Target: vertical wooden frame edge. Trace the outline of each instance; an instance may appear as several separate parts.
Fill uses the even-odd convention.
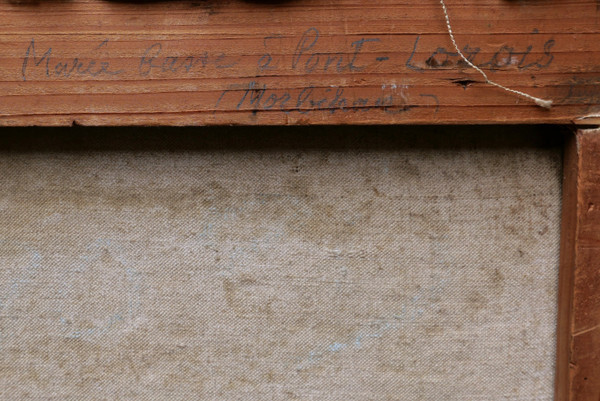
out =
[[[557,355],[555,401],[600,401],[600,210],[596,205],[600,206],[600,130],[595,130],[580,130],[568,136],[565,147],[561,239],[561,251],[559,273],[559,306],[557,336]]]
[[[570,344],[572,320],[573,292],[575,255],[577,224],[577,186],[579,171],[579,154],[578,137],[575,132],[566,133],[563,163],[562,208],[559,273],[558,306],[557,343],[555,393],[555,401],[564,401],[569,400],[570,382],[570,364],[571,348]]]

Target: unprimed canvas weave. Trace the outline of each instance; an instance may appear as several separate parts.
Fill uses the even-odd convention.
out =
[[[0,160],[0,400],[444,400],[553,400],[560,199],[560,153],[550,149],[465,149],[196,151],[192,152],[53,152],[3,153]]]

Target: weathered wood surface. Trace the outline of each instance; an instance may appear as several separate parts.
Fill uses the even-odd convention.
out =
[[[582,130],[572,140],[567,149],[565,161],[565,175],[560,285],[559,326],[557,364],[558,369],[556,395],[556,401],[596,401],[600,399],[600,154],[600,130]]]
[[[268,1],[216,0],[145,2],[0,0],[0,125],[141,124],[196,125],[213,124],[480,123],[568,123],[580,117],[600,112],[600,2],[593,0],[510,1],[503,0],[465,1],[449,0],[447,4],[458,43],[468,57],[496,82],[554,101],[555,106],[549,111],[537,107],[530,102],[483,83],[482,77],[462,63],[452,47],[438,0],[320,0]]]

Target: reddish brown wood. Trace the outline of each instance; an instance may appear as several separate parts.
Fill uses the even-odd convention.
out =
[[[571,139],[566,151],[563,211],[563,219],[559,300],[559,317],[556,400],[561,401],[600,401],[600,130],[581,130]]]
[[[296,1],[184,0],[138,2],[90,0],[0,0],[0,125],[69,125],[74,123],[97,125],[144,124],[184,125],[233,124],[566,123],[577,118],[600,113],[600,7],[596,0],[509,1],[503,0],[464,1],[447,0],[457,42],[473,62],[481,66],[497,82],[556,102],[550,112],[483,82],[481,76],[461,62],[452,47],[438,0],[300,0]]]

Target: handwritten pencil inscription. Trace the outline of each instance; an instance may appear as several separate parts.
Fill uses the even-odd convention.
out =
[[[71,59],[55,58],[53,54],[53,48],[49,47],[44,50],[36,50],[36,44],[33,38],[25,52],[21,72],[23,81],[26,80],[32,69],[36,69],[48,78],[63,79],[89,77],[116,76],[120,75],[125,71],[122,69],[113,69],[108,61],[97,58],[95,53],[107,45],[108,40],[104,40],[99,46],[92,51],[91,57],[85,58],[76,56]]]
[[[147,45],[132,56],[112,55],[113,44],[107,38],[88,51],[77,54],[31,39],[24,51],[20,74],[23,81],[90,81],[193,78],[194,82],[205,83],[204,79],[222,79],[221,90],[211,83],[206,102],[201,108],[208,111],[233,110],[259,112],[277,111],[288,113],[308,114],[315,111],[328,113],[369,111],[375,109],[388,114],[400,114],[417,107],[428,107],[436,113],[440,103],[436,94],[417,91],[403,79],[409,73],[424,73],[445,68],[464,68],[458,54],[444,47],[425,44],[419,35],[415,36],[409,47],[399,50],[390,38],[373,36],[356,37],[342,43],[333,42],[313,26],[294,38],[276,34],[265,36],[258,49],[249,49],[246,54],[230,54],[202,49],[200,44],[197,50],[187,49],[183,52],[172,45],[158,41]],[[462,49],[470,62],[492,71],[514,69],[521,71],[546,69],[552,65],[555,40],[547,37],[542,43],[539,39],[537,48],[532,44],[517,46],[504,44],[491,54],[468,44]],[[302,83],[279,85],[280,76],[297,77]]]

